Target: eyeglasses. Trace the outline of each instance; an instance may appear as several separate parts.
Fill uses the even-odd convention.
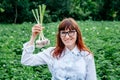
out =
[[[69,36],[69,37],[74,36],[74,35],[76,31],[77,30],[71,30],[67,32],[65,31],[60,31],[60,35],[61,37],[65,37],[67,33]]]

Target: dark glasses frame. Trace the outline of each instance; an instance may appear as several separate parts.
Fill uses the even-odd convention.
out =
[[[65,31],[60,31],[60,36],[63,37],[65,37],[68,33],[68,36],[73,37],[71,36],[75,36],[74,35],[76,31],[77,30],[72,30],[68,31],[67,32]]]

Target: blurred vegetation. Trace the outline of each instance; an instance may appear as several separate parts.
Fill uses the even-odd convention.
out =
[[[31,9],[34,9],[38,7],[38,5],[45,4],[47,6],[47,10],[45,14],[45,17],[44,22],[56,22],[66,17],[72,17],[77,20],[95,20],[99,21],[104,20],[109,20],[111,21],[116,20],[116,21],[120,20],[120,0],[0,0],[0,22],[5,23],[18,23],[29,22],[33,22],[35,21],[31,11]]]

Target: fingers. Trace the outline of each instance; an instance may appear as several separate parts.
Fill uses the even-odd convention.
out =
[[[35,27],[39,27],[43,28],[42,25],[38,24],[37,24],[33,26]]]
[[[39,24],[35,24],[34,27],[43,27]]]
[[[32,31],[33,32],[39,32],[44,28],[39,24],[37,24],[33,26]]]
[[[32,30],[32,32],[36,32],[37,30],[37,32],[43,30],[39,27],[33,27]]]
[[[42,30],[43,27],[39,24],[37,24],[33,26],[33,28]]]

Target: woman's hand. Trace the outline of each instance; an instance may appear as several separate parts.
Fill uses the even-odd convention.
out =
[[[34,43],[34,41],[36,37],[43,29],[43,27],[39,24],[37,24],[33,26],[32,29],[32,33],[31,38],[29,42],[30,45],[33,45]]]
[[[33,26],[32,29],[32,37],[34,37],[34,38],[41,32],[43,28],[40,24],[37,24]]]

